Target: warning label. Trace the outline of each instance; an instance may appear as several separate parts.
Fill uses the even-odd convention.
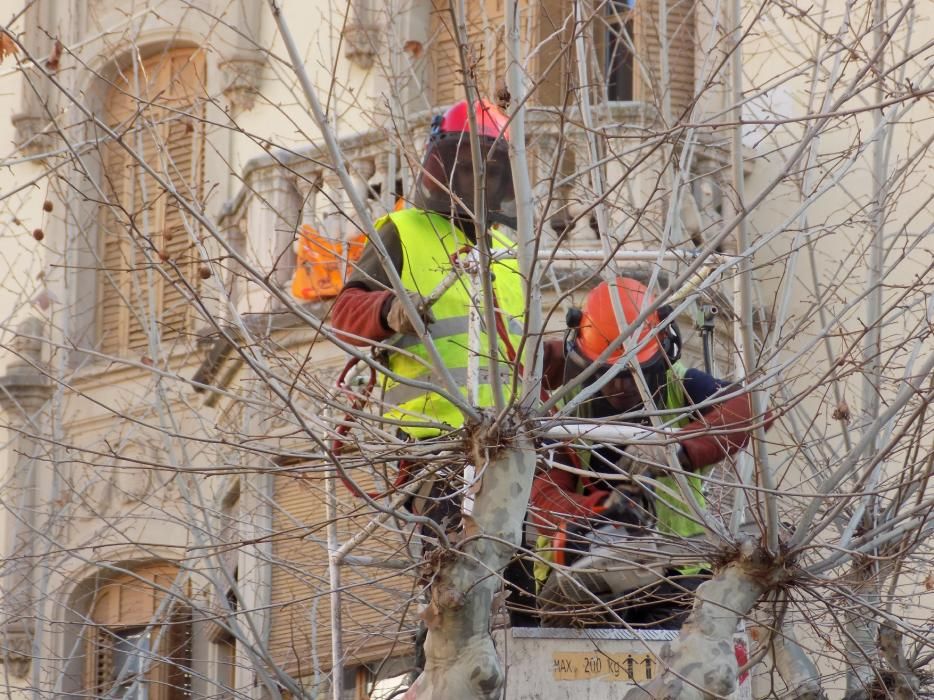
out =
[[[648,654],[579,652],[566,651],[553,653],[553,678],[558,681],[571,681],[596,679],[609,681],[642,682],[650,680],[656,675],[658,662],[655,656]]]

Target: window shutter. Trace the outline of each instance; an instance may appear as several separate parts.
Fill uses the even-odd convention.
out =
[[[561,106],[565,101],[568,88],[568,76],[572,69],[573,57],[567,49],[573,38],[573,23],[566,23],[566,19],[573,13],[573,6],[570,0],[541,0],[537,3],[533,36],[534,45],[539,47],[534,62],[535,78],[539,81],[532,98],[533,103]],[[551,64],[555,57],[559,59],[553,66]]]
[[[99,335],[104,353],[145,352],[151,330],[156,323],[161,341],[171,340],[186,333],[192,320],[190,296],[198,291],[198,277],[194,274],[197,252],[188,229],[197,234],[173,195],[155,178],[145,173],[134,157],[118,143],[108,143],[104,150],[105,191],[118,206],[104,207],[101,217],[101,265]],[[182,196],[198,204],[203,195],[204,107],[199,95],[203,94],[205,63],[202,51],[183,49],[164,52],[142,63],[136,81],[131,74],[119,78],[108,99],[108,118],[128,147],[141,154],[144,161]]]
[[[127,639],[148,629],[141,666],[154,659],[149,666],[144,679],[149,700],[188,700],[191,696],[192,636],[192,609],[180,601],[172,604],[165,618],[154,619],[166,594],[163,590],[173,585],[177,575],[177,567],[161,561],[141,568],[132,575],[121,575],[103,584],[95,596],[89,615],[92,622],[85,627],[83,635],[86,652],[85,667],[85,686],[89,697],[108,697],[121,669],[115,667],[115,658],[125,657],[133,649],[127,646]],[[133,680],[124,677],[122,685],[126,686]]]
[[[181,54],[173,57],[169,88],[172,104],[178,111],[168,116],[166,131],[167,178],[176,190],[187,200],[199,203],[203,195],[204,134],[204,106],[197,98],[204,78],[204,62],[202,52],[194,54]],[[200,291],[200,280],[196,272],[199,256],[195,242],[200,230],[196,220],[180,206],[176,197],[166,196],[162,251],[168,264],[164,266],[168,279],[163,281],[162,316],[162,335],[164,339],[176,338],[186,333],[193,319],[191,297]]]
[[[105,146],[103,156],[103,189],[110,203],[102,205],[100,231],[99,320],[99,335],[102,351],[108,354],[114,354],[121,351],[126,332],[129,300],[125,297],[128,290],[131,264],[129,257],[128,212],[123,209],[131,201],[130,184],[133,174],[133,167],[129,153],[118,144],[110,143]],[[110,122],[120,131],[124,129],[123,123],[133,114],[133,99],[126,94],[114,90],[109,101]]]
[[[476,68],[477,86],[481,97],[494,98],[497,87],[505,82],[505,24],[503,0],[478,0],[466,3],[468,42]],[[436,106],[447,105],[465,98],[464,83],[454,25],[445,0],[433,0],[431,27],[432,41],[430,51],[432,55],[434,102]],[[527,13],[523,12],[523,20],[527,19]]]
[[[165,259],[164,270],[168,278],[160,281],[163,286],[161,335],[165,339],[171,339],[185,333],[191,321],[191,304],[187,299],[199,291],[199,277],[195,274],[198,253],[189,229],[197,235],[198,228],[195,219],[186,211],[181,208],[175,198],[169,197],[165,204],[165,215],[161,254]],[[200,145],[190,136],[195,127],[189,118],[176,119],[169,124],[167,144],[168,161],[172,169],[169,174],[173,184],[186,199],[199,200],[200,192],[191,192],[191,183],[199,181],[200,170],[196,150]]]
[[[186,606],[176,606],[171,616],[169,626],[162,638],[168,643],[164,653],[159,655],[166,657],[168,665],[167,674],[167,692],[165,696],[168,700],[185,700],[192,697],[191,688],[192,672],[192,616],[191,609]]]
[[[316,653],[322,669],[330,669],[332,661],[327,641],[330,631],[330,603],[327,594],[327,577],[319,573],[327,571],[327,550],[322,544],[298,535],[279,538],[273,543],[273,557],[282,564],[273,568],[270,588],[272,592],[268,646],[271,659],[289,673],[305,673],[304,661]],[[418,585],[411,574],[381,571],[374,577],[374,570],[348,566],[342,571],[343,582],[350,593],[342,599],[344,665],[379,663],[388,656],[403,656],[411,652],[412,618],[401,615]],[[297,522],[313,528],[326,520],[324,477],[310,473],[299,478],[276,476],[274,499],[277,505],[272,528],[276,532],[294,532]],[[368,522],[371,516],[346,489],[338,488],[338,536],[343,542]],[[368,555],[391,557],[398,544],[393,537],[371,537],[360,552]],[[376,484],[363,482],[361,489],[377,488]]]
[[[457,43],[454,37],[454,32],[450,15],[447,11],[448,4],[434,0],[431,18],[431,46],[434,101],[435,105],[449,104],[457,99],[455,95],[463,95],[463,76],[460,72],[460,66]]]
[[[109,637],[108,630],[104,627],[92,624],[86,627],[85,635],[88,689],[93,697],[102,696],[111,688],[114,680],[113,647]]]
[[[671,77],[672,105],[673,118],[678,118],[689,108],[694,98],[695,31],[695,0],[676,0],[670,4],[668,24],[668,32],[670,39],[670,51],[669,56]]]
[[[161,304],[162,280],[152,261],[157,261],[161,242],[158,233],[162,226],[164,214],[165,195],[155,178],[145,173],[135,159],[128,170],[132,173],[130,191],[131,219],[125,244],[129,249],[128,258],[132,261],[125,292],[128,302],[128,321],[126,332],[125,348],[130,351],[141,351],[148,347],[150,324],[153,319],[153,310],[158,318]],[[142,152],[145,161],[160,171],[158,154],[164,128],[160,123],[161,110],[149,109],[143,121],[134,132],[133,148]]]
[[[485,14],[481,19],[481,25],[483,29],[483,55],[486,65],[486,74],[478,77],[478,85],[481,97],[486,97],[495,101],[497,90],[506,85],[506,41],[504,0],[486,0]],[[523,30],[529,15],[528,6],[520,7],[520,43],[526,35]]]
[[[665,92],[670,92],[672,117],[677,119],[692,102],[694,88],[694,48],[695,22],[694,5],[696,0],[670,0],[667,4],[667,34],[669,73],[670,77],[667,85],[663,84],[661,68],[661,39],[660,10],[656,2],[641,2],[637,0],[635,14],[636,18],[635,29],[637,54],[643,63],[641,67],[636,69],[636,99],[662,106]]]

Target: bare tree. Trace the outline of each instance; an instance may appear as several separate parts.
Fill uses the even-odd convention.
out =
[[[694,608],[676,639],[657,652],[663,673],[627,689],[627,698],[727,697],[748,671],[756,697],[927,698],[931,689],[932,375],[932,230],[930,8],[913,0],[869,4],[827,0],[818,4],[578,1],[531,3],[350,1],[324,9],[283,2],[163,0],[132,5],[31,1],[2,8],[0,80],[19,101],[0,175],[3,253],[0,401],[4,418],[2,656],[6,691],[14,697],[330,697],[511,698],[509,650],[493,640],[518,595],[502,575],[510,561],[542,562],[545,553],[528,542],[532,481],[543,468],[575,470],[553,460],[555,442],[583,451],[589,442],[665,445],[671,482],[630,474],[642,487],[693,502],[672,418],[634,371],[647,405],[642,414],[587,423],[575,411],[618,372],[637,368],[639,328],[664,304],[685,332],[686,353],[735,383],[731,395],[749,394],[754,416],[747,448],[702,476],[709,502],[687,514],[705,534],[665,540],[652,557],[620,550],[618,562],[661,572],[674,561],[709,562],[713,575],[691,595]],[[509,234],[525,290],[522,341],[507,361],[497,351],[493,286],[498,255],[480,235],[475,258],[447,280],[471,290],[468,384],[446,363],[377,230],[380,217],[412,194],[431,117],[453,101],[485,97],[507,105],[516,222]],[[595,368],[544,394],[544,341],[562,337],[564,313],[598,283],[623,274],[643,280],[653,297],[612,348],[627,348],[602,379]],[[362,344],[330,326],[331,305],[365,241],[374,250],[425,351],[420,375],[401,376],[387,362],[392,340]],[[417,441],[402,436],[379,385],[388,380],[443,396],[463,414],[463,426]],[[474,138],[474,200],[463,203],[481,232],[487,229],[483,161]],[[624,602],[583,595],[586,606],[622,628]],[[738,661],[733,642],[737,628],[750,635],[749,658]],[[457,514],[454,523],[423,515],[430,501]],[[413,663],[418,625],[427,629],[423,665]],[[480,375],[491,378],[489,407],[475,400]],[[574,568],[552,564],[551,576],[575,586]]]

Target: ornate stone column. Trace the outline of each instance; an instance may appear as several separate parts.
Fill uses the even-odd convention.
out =
[[[343,31],[343,37],[345,44],[345,55],[351,62],[364,69],[368,69],[373,66],[377,50],[380,46],[380,27],[377,20],[377,12],[371,7],[370,0],[351,0],[348,21]]]
[[[346,240],[359,230],[352,222],[356,215],[345,190],[336,173],[326,170],[322,179],[322,186],[317,198],[316,214],[328,236],[338,240]],[[349,172],[357,192],[366,200],[369,181],[375,172],[375,163],[374,158],[353,158],[349,165]]]
[[[228,104],[231,117],[235,117],[245,111],[252,109],[259,86],[266,55],[261,49],[263,39],[262,34],[262,22],[264,15],[264,3],[253,0],[236,0],[230,7],[232,29],[222,30],[219,45],[222,46],[219,67],[222,73],[223,85],[222,90]]]
[[[44,325],[40,319],[31,317],[20,324],[12,344],[14,358],[0,378],[0,405],[8,431],[5,447],[7,471],[3,499],[6,509],[2,514],[6,536],[3,555],[0,630],[3,652],[2,659],[13,676],[25,677],[29,671],[32,655],[32,643],[36,616],[33,573],[35,562],[35,535],[39,460],[45,451],[42,441],[42,410],[52,392],[52,386],[43,362],[42,353]]]
[[[245,218],[245,230],[243,254],[256,275],[267,278],[274,284],[284,288],[290,284],[295,262],[293,244],[299,217],[300,204],[293,180],[282,169],[272,165],[265,165],[249,173],[247,180],[252,191],[237,216]],[[237,306],[239,313],[257,313],[270,311],[275,305],[268,292],[251,279],[252,274],[248,274],[237,297]]]
[[[24,155],[34,155],[48,151],[52,142],[51,136],[44,132],[49,123],[49,82],[33,65],[27,64],[24,68],[20,110],[10,118],[15,128],[15,142]],[[36,62],[46,62],[45,68],[52,70],[54,66],[49,66],[47,59],[53,52],[54,43],[49,37],[48,33],[55,34],[55,8],[57,3],[46,0],[36,0],[27,4],[23,19],[24,34],[23,41],[25,48]]]
[[[580,248],[590,250],[599,247],[595,228],[590,225],[593,214],[592,207],[595,196],[591,190],[588,174],[579,174],[591,161],[585,135],[580,129],[570,130],[565,140],[566,153],[562,155],[572,163],[571,170],[576,175],[572,179],[572,183],[564,188],[559,194],[568,205],[563,218],[568,222],[573,221],[573,225],[565,233],[563,248]],[[592,209],[588,215],[587,209]]]
[[[301,212],[300,221],[300,225],[308,225],[313,228],[317,229],[320,224],[317,208],[318,201],[320,197],[320,191],[321,185],[320,174],[309,174],[304,176],[297,176],[294,183],[300,199]]]
[[[322,191],[327,197],[318,196],[318,201],[322,208],[318,214],[329,237],[343,244],[343,253],[340,274],[344,275],[346,270],[348,247],[350,241],[358,235],[360,230],[357,220],[357,214],[335,173],[326,172],[323,180],[324,186]],[[350,162],[349,171],[356,191],[363,201],[368,203],[368,207],[371,217],[374,208],[368,192],[371,179],[376,171],[375,158],[361,156]]]

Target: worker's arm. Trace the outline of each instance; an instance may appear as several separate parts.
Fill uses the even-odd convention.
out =
[[[392,331],[385,325],[386,312],[383,307],[388,307],[394,297],[391,291],[371,291],[358,287],[344,287],[331,309],[331,324],[341,339],[355,345],[365,345],[370,341],[381,341],[392,335]]]
[[[598,516],[597,508],[602,505],[609,495],[608,491],[585,488],[584,493],[577,493],[578,476],[557,468],[550,468],[537,473],[533,482],[531,498],[531,513],[534,523],[542,534],[552,535],[555,527],[568,520],[593,518]]]
[[[330,320],[335,331],[342,332],[342,338],[355,345],[365,345],[367,340],[378,341],[386,339],[393,333],[386,323],[386,317],[394,296],[376,246],[368,244],[350,277],[337,298],[331,310]],[[402,246],[397,230],[392,221],[388,222],[379,228],[378,234],[396,271],[401,273],[403,264]]]
[[[764,419],[767,430],[772,424],[771,414],[757,417],[752,415],[751,397],[746,393],[726,400],[701,411],[698,417],[679,431],[684,436],[680,441],[681,451],[684,456],[682,462],[688,470],[698,470],[715,463],[743,448],[749,440],[750,433],[759,420]],[[699,404],[721,392],[729,392],[737,387],[732,387],[700,370],[692,368],[688,370],[684,379],[684,388],[693,403]]]
[[[595,509],[602,505],[609,495],[609,491],[585,488],[582,493],[578,491],[579,476],[563,470],[553,467],[538,472],[534,478],[531,497],[533,521],[542,533],[551,536],[555,528],[568,520],[593,518],[599,515]],[[553,391],[565,383],[565,351],[564,340],[554,339],[543,342],[543,384],[546,390]]]
[[[754,427],[760,420],[764,420],[766,430],[770,427],[773,419],[770,412],[763,416],[756,417],[752,415],[751,397],[746,393],[732,398],[716,405],[682,428],[680,444],[687,459],[686,468],[693,470],[698,470],[715,463],[743,448],[746,444]]]
[[[760,419],[765,421],[766,430],[771,426],[772,419],[770,413],[757,417],[752,415],[751,398],[745,393],[711,405],[694,413],[695,418],[677,432],[678,447],[677,456],[681,466],[688,471],[697,471],[718,462],[740,450],[746,445],[752,431]],[[636,444],[627,448],[618,466],[623,470],[661,473],[667,470],[668,456],[665,446],[654,444]],[[689,369],[683,379],[683,388],[691,405],[698,405],[724,394],[733,393],[738,387],[729,385],[697,369]]]

